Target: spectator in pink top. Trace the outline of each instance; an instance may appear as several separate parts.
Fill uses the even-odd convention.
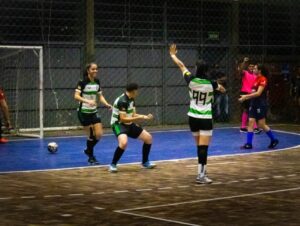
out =
[[[256,77],[256,76],[253,71],[255,65],[250,62],[248,57],[245,57],[241,65],[239,65],[238,69],[239,73],[242,77],[242,85],[240,94],[242,95],[246,95],[252,93],[252,88],[254,84]],[[242,116],[242,120],[240,130],[240,132],[244,132],[247,133],[248,117],[249,107],[250,101],[246,101],[242,103],[242,110],[243,108]],[[261,131],[260,128],[259,130],[256,123],[254,125],[254,133],[258,134],[262,132]]]

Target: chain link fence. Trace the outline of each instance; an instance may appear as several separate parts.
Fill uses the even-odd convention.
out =
[[[188,89],[180,73],[171,60],[168,53],[169,43],[177,43],[179,50],[178,56],[192,72],[193,71],[196,60],[202,58],[215,67],[211,72],[214,77],[222,80],[228,91],[224,96],[216,96],[214,111],[216,122],[240,122],[241,107],[237,100],[241,86],[241,77],[236,70],[244,57],[249,57],[251,61],[265,63],[270,70],[269,83],[269,119],[278,122],[292,122],[299,117],[299,73],[296,68],[300,63],[300,31],[300,2],[296,0],[276,0],[272,1],[262,0],[152,0],[67,0],[63,1],[53,0],[36,1],[32,0],[1,1],[0,40],[2,44],[42,45],[45,50],[44,62],[45,68],[45,127],[55,127],[79,125],[76,115],[77,104],[73,98],[74,89],[78,80],[82,77],[82,69],[88,54],[86,47],[91,40],[87,39],[88,26],[93,28],[94,36],[94,51],[91,55],[100,68],[99,75],[105,97],[112,103],[116,97],[122,93],[128,82],[137,82],[141,87],[137,102],[138,112],[154,114],[155,120],[149,124],[154,126],[187,124],[188,96]],[[110,112],[101,107],[100,111],[104,125],[109,126]],[[93,24],[86,20],[88,4],[93,4],[94,14]]]

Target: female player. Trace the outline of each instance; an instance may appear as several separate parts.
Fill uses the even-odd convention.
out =
[[[208,64],[202,60],[198,60],[196,64],[196,71],[195,75],[192,75],[185,66],[182,61],[179,60],[176,55],[177,53],[177,49],[175,44],[171,44],[169,52],[171,57],[175,64],[179,67],[183,74],[183,76],[190,90],[189,92],[190,96],[190,106],[188,114],[189,118],[189,125],[196,142],[198,158],[198,174],[196,182],[203,184],[212,183],[212,180],[207,177],[206,170],[208,150],[208,147],[211,140],[213,127],[212,116],[212,106],[214,90],[218,90],[225,93],[224,87],[220,85],[216,82],[213,82],[207,79]]]
[[[114,103],[113,108],[111,119],[111,124],[113,131],[116,136],[118,140],[118,146],[115,151],[111,165],[109,167],[109,171],[113,173],[118,172],[117,165],[118,162],[122,156],[127,146],[128,141],[128,137],[135,139],[139,139],[144,142],[142,150],[143,155],[142,160],[142,167],[146,169],[151,169],[157,166],[149,161],[149,155],[152,143],[152,138],[151,134],[135,123],[142,120],[153,120],[153,114],[144,115],[138,114],[137,115],[135,105],[135,99],[138,94],[138,85],[134,83],[129,83],[126,88],[126,92],[117,98]]]
[[[252,149],[253,131],[254,124],[257,120],[260,128],[264,130],[270,139],[271,141],[269,148],[275,148],[279,142],[274,136],[270,128],[266,123],[267,105],[267,89],[266,91],[267,83],[267,78],[265,77],[268,73],[266,69],[262,64],[259,64],[254,66],[254,72],[257,76],[253,87],[253,91],[251,94],[243,95],[242,94],[238,101],[242,102],[250,100],[249,115],[249,120],[247,136],[247,143],[242,147],[245,149]]]
[[[238,70],[239,70],[242,77],[242,85],[240,94],[243,95],[249,94],[252,92],[252,88],[256,78],[256,76],[253,71],[254,66],[255,65],[250,62],[248,57],[245,57],[241,65],[239,66]],[[247,125],[249,117],[249,111],[248,113],[250,101],[246,100],[247,101],[242,102],[242,110],[243,108],[242,117],[242,122],[240,130],[240,132],[247,132]],[[258,134],[262,132],[258,128],[256,122],[254,124],[254,133]]]
[[[103,130],[101,122],[101,118],[98,116],[97,105],[97,97],[99,97],[99,101],[103,104],[108,108],[111,109],[112,107],[106,100],[102,93],[99,80],[96,78],[98,70],[98,67],[96,63],[87,64],[84,72],[84,76],[83,80],[79,81],[74,96],[75,100],[79,101],[78,116],[80,122],[84,127],[87,132],[88,136],[86,147],[84,152],[88,157],[88,162],[93,165],[100,163],[97,160],[94,155],[94,147],[98,142],[103,134]]]

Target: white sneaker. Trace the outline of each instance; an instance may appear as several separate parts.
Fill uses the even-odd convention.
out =
[[[156,164],[152,163],[149,161],[147,162],[142,164],[142,168],[148,169],[152,169],[156,167]]]
[[[108,171],[112,173],[117,173],[118,171],[117,166],[114,164],[110,164]]]
[[[196,179],[196,183],[201,184],[211,184],[213,181],[206,176],[207,175],[200,177],[200,175],[198,175]]]

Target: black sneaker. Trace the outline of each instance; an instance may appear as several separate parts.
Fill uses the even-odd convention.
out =
[[[245,133],[249,132],[248,131],[247,128],[240,128],[240,132]]]
[[[278,145],[279,141],[278,139],[273,139],[275,140],[271,141],[270,145],[267,147],[271,149],[276,147]]]
[[[255,134],[259,135],[262,131],[262,129],[256,128],[253,130],[254,134]]]
[[[88,162],[92,165],[99,165],[100,164],[96,158],[94,157],[96,156],[91,156],[90,158],[89,156]]]
[[[88,157],[88,163],[90,163],[92,165],[98,165],[99,163],[93,154],[93,153],[87,150],[84,150],[84,152]]]
[[[250,144],[246,143],[243,147],[242,145],[242,149],[252,149],[252,147],[253,149],[252,144]]]

